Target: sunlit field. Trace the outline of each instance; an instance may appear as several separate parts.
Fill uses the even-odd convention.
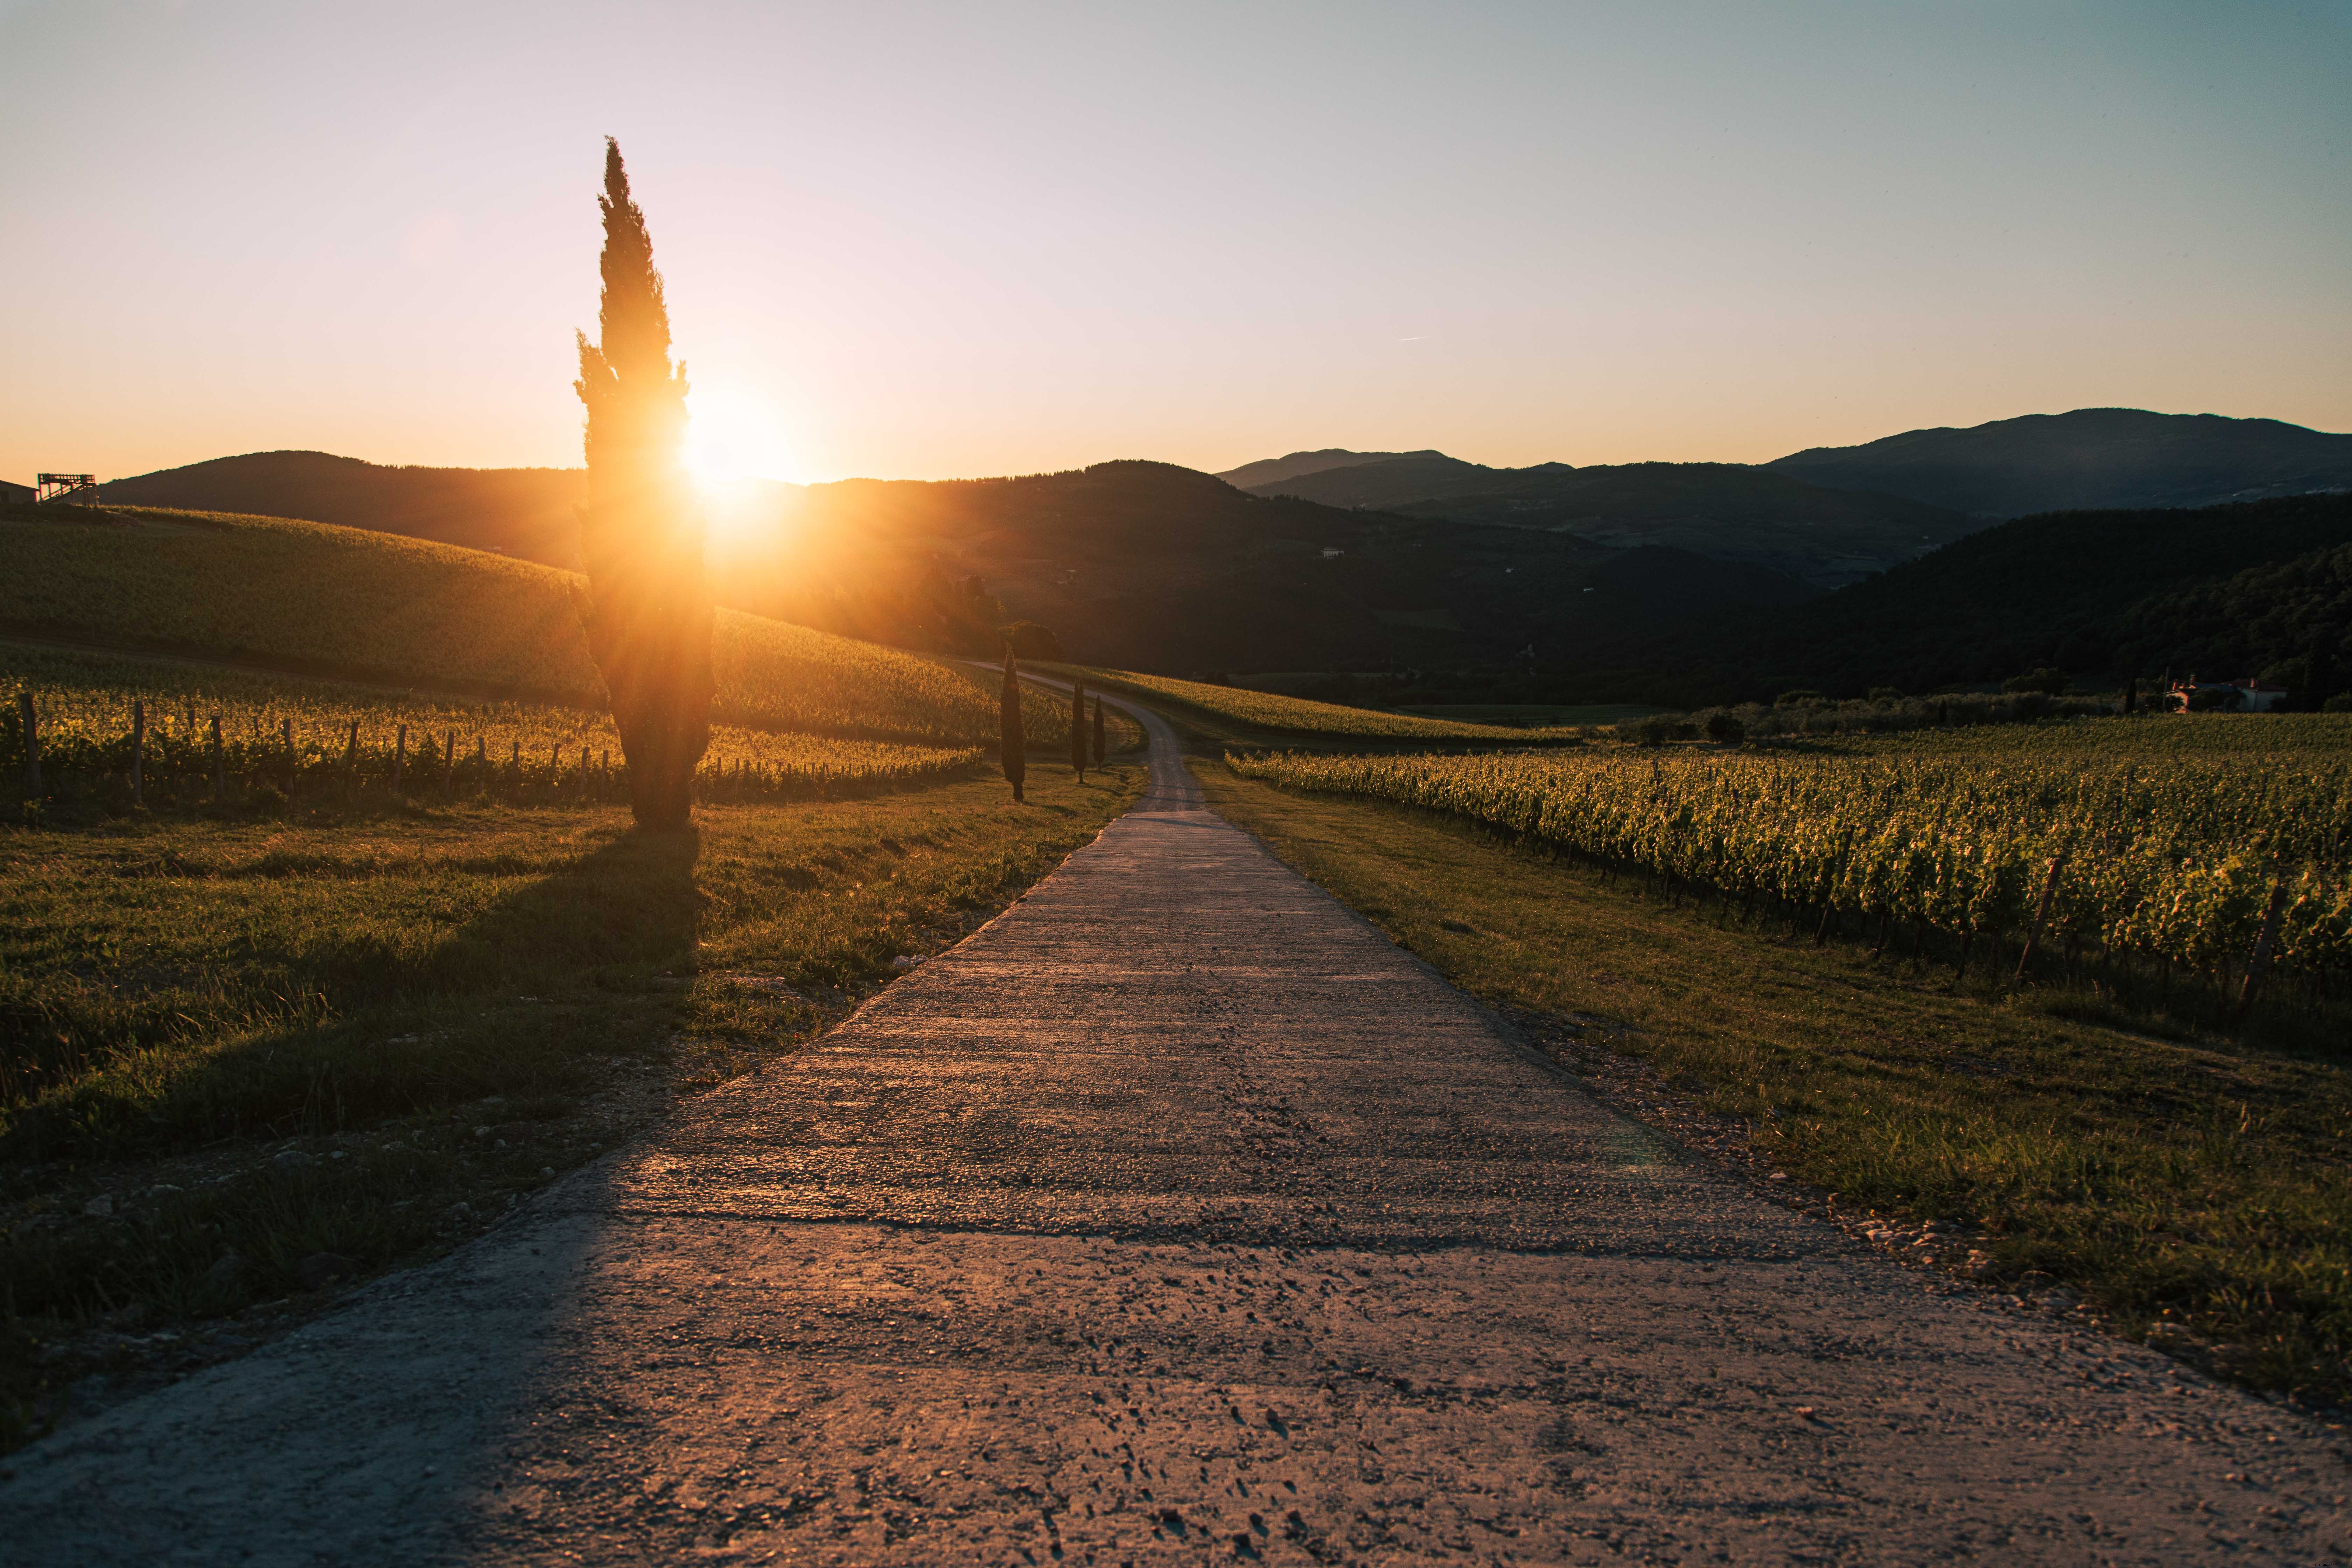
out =
[[[1149,699],[1215,734],[1248,731],[1334,741],[1413,742],[1519,746],[1576,741],[1584,732],[1575,726],[1549,725],[1525,727],[1447,721],[1399,712],[1384,712],[1249,689],[1134,672],[1048,664],[1040,668],[1060,676],[1084,679],[1092,687]]]
[[[135,521],[36,520],[17,510],[0,519],[11,570],[0,578],[0,629],[100,644],[247,660],[314,673],[439,688],[454,694],[525,698],[603,710],[605,699],[574,607],[575,574],[494,554],[386,534],[277,519],[150,510],[125,513]],[[721,608],[715,622],[716,720],[746,728],[955,746],[993,741],[998,724],[994,699],[935,659]],[[1047,741],[1063,732],[1050,706],[1038,709],[1035,733]]]

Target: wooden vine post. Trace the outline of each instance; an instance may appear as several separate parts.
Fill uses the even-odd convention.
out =
[[[2043,885],[2032,922],[2026,935],[2013,983],[2021,984],[2036,953],[2041,935],[2051,908],[2059,879],[2071,851],[2070,843],[2062,847],[2048,864]]]
[[[143,751],[145,729],[144,700],[134,698],[132,717],[131,759],[129,783],[131,802],[134,806],[142,804],[143,786]]]
[[[32,694],[29,689],[20,689],[18,700],[21,730],[25,749],[25,787],[29,797],[37,798],[42,795],[42,779],[36,711]]]
[[[1084,783],[1088,753],[1087,725],[1086,694],[1082,680],[1074,679],[1070,720],[1069,755],[1072,766],[1079,783]]]
[[[1000,761],[1003,773],[1011,786],[1015,803],[1023,802],[1025,773],[1025,741],[1016,657],[1008,637],[1000,700],[1001,736],[1000,741]]]
[[[211,772],[211,787],[213,798],[217,801],[226,796],[225,751],[220,716],[216,713],[209,721],[209,742]]]
[[[2253,945],[2233,1017],[2242,1022],[2252,1008],[2266,970],[2285,906],[2288,885],[2284,865],[2274,859],[2273,883],[2263,919]]]

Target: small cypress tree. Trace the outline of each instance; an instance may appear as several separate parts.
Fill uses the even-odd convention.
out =
[[[1008,641],[1001,700],[1001,764],[1017,803],[1023,801],[1025,773],[1025,744],[1016,658]]]
[[[2137,712],[2137,683],[2136,676],[2128,681],[2123,699],[2122,712],[2124,716],[2132,716]]]
[[[617,142],[606,139],[599,343],[577,334],[581,375],[574,386],[586,409],[585,447],[589,503],[581,512],[581,555],[589,585],[577,603],[591,653],[604,680],[628,770],[633,812],[641,826],[678,828],[688,820],[692,781],[709,740],[709,711],[715,689],[711,651],[713,614],[704,569],[701,530],[683,470],[687,385],[683,364],[673,367],[665,296],[642,212],[632,198]]]
[[[2326,634],[2315,636],[2306,658],[2302,700],[2296,705],[2305,711],[2322,711],[2328,698],[2333,695],[2336,683],[2333,659]]]
[[[1086,695],[1082,681],[1074,680],[1069,728],[1069,760],[1079,782],[1084,782],[1088,752],[1087,731]]]
[[[1093,702],[1093,742],[1096,763],[1098,767],[1107,765],[1107,754],[1104,715],[1101,699],[1097,696]]]

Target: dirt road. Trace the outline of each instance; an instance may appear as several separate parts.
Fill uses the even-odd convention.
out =
[[[2315,1563],[2339,1560],[2350,1477],[2319,1429],[2137,1350],[2079,1334],[1855,1251],[1838,1233],[1701,1171],[1527,1055],[1480,1009],[1202,807],[1156,720],[1153,795],[999,920],[900,982],[803,1055],[698,1102],[657,1137],[562,1182],[509,1224],[437,1266],[380,1282],[305,1331],[21,1453],[0,1490],[0,1561],[30,1563],[1137,1563],[1179,1562]]]

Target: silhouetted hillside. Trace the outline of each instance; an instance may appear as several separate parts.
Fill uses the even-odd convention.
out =
[[[2352,542],[2352,495],[2289,498],[2198,510],[2150,509],[2040,514],[1987,529],[1893,572],[1789,612],[1691,645],[1690,652],[1731,676],[1749,696],[1798,686],[1851,694],[1879,684],[1917,692],[1997,680],[2046,665],[2086,677],[2120,677],[2197,667],[2220,675],[2216,663],[2264,666],[2298,654],[2326,626],[2340,626],[2342,546]]]
[[[2054,416],[2028,416],[1969,427],[1913,430],[1856,447],[1810,448],[1765,465],[1779,473],[1822,486],[1885,492],[1986,518],[2063,510],[2201,506],[2352,487],[2352,436],[2323,433],[2274,420],[2166,415],[2129,409],[2083,409]]]
[[[1259,460],[1213,476],[1238,488],[1260,491],[1264,486],[1328,469],[1405,458],[1444,458],[1433,449],[1411,453],[1358,452],[1339,448],[1327,449],[1294,452],[1282,458]]]
[[[2251,674],[2321,700],[2352,688],[2352,543],[2317,550],[2286,562],[2252,567],[2229,578],[2158,595],[2127,609],[2103,626],[2116,668],[2126,670],[2161,670],[2234,679]]]
[[[1142,669],[1381,668],[1397,663],[1484,664],[1556,659],[1598,640],[1620,646],[1664,627],[1746,606],[1795,603],[1810,591],[1780,574],[1667,549],[1628,552],[1541,530],[1481,527],[1253,496],[1204,473],[1133,460],[1048,476],[933,482],[856,479],[812,487],[769,486],[756,507],[710,539],[714,590],[723,603],[825,630],[935,651],[992,652],[998,626],[1021,617],[1053,626],[1073,658]],[[396,468],[312,453],[270,453],[203,463],[106,487],[112,500],[320,521],[486,548],[558,565],[573,559],[579,471]]]
[[[577,554],[577,508],[585,501],[585,470],[544,468],[481,469],[389,467],[318,452],[290,451],[232,456],[102,485],[102,498],[110,502],[307,520],[495,551],[554,565],[571,565]]]
[[[1618,640],[1730,606],[1795,603],[1809,590],[1778,574],[1671,551],[1628,552],[1560,534],[1428,521],[1247,494],[1203,474],[1155,463],[1118,461],[1072,473],[994,480],[932,482],[856,480],[810,488],[780,543],[772,570],[745,566],[733,578],[773,586],[746,605],[805,624],[874,637],[880,629],[863,618],[908,597],[905,574],[919,560],[931,599],[974,582],[1010,616],[1054,626],[1072,656],[1146,670],[1381,668],[1395,663],[1518,661],[1531,646],[1545,659],[1597,637]]]
[[[1271,482],[1258,481],[1243,486],[1259,494],[1287,494],[1333,506],[1390,508],[1426,500],[1475,493],[1508,484],[1514,475],[1540,471],[1570,472],[1567,465],[1546,464],[1530,470],[1498,469],[1467,462],[1433,451],[1330,468]]]
[[[1757,565],[1827,588],[1854,582],[1966,532],[1973,525],[1964,517],[1904,499],[1817,487],[1743,465],[1655,463],[1576,468],[1554,462],[1520,468],[1491,468],[1433,454],[1341,467],[1253,487],[1258,494],[1284,494],[1336,506],[1377,507],[1410,516],[1570,532],[1618,547],[1656,546]]]

